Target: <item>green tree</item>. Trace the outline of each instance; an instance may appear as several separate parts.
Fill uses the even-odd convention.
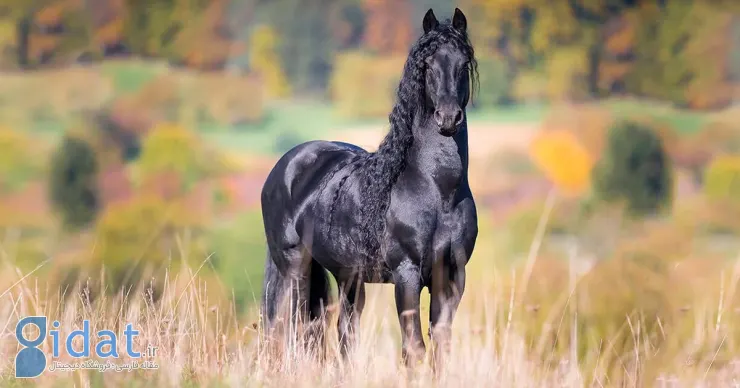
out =
[[[77,228],[87,226],[95,219],[99,209],[99,205],[96,181],[98,169],[98,163],[94,149],[85,141],[79,138],[68,136],[63,140],[61,145],[51,157],[51,169],[49,179],[50,196],[53,206],[61,215],[63,223],[68,227]]]
[[[262,4],[263,9],[262,20],[271,25],[276,31],[281,43],[278,50],[280,55],[282,64],[293,90],[300,93],[325,92],[331,75],[333,59],[337,51],[337,43],[332,34],[333,18],[341,14],[335,11],[341,4],[340,0],[277,0]]]
[[[604,155],[593,171],[594,192],[598,198],[609,202],[616,201],[625,201],[628,209],[632,214],[639,215],[651,214],[664,209],[672,200],[673,180],[670,160],[666,153],[660,136],[649,128],[633,121],[620,121],[610,128]]]

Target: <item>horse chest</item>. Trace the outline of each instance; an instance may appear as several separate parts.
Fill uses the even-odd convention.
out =
[[[429,190],[433,190],[444,200],[451,199],[454,195],[462,180],[464,173],[463,164],[456,147],[441,147],[431,151],[423,152],[421,156],[418,160],[417,168],[419,173],[411,179],[417,179],[421,185],[427,185]]]

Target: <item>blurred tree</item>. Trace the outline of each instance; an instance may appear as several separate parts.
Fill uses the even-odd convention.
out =
[[[343,4],[340,0],[275,0],[268,2],[262,3],[265,21],[275,29],[280,40],[279,51],[283,67],[290,82],[293,91],[301,93],[325,92],[331,75],[333,58],[336,53],[338,44],[332,35],[333,18],[340,14],[335,10]]]
[[[186,27],[199,25],[202,20],[201,16],[204,9],[202,2],[194,0],[124,0],[125,11],[122,26],[122,33],[125,39],[125,45],[131,52],[144,57],[174,58],[183,52],[178,52],[178,36]]]
[[[717,6],[695,1],[690,14],[690,19],[685,22],[691,26],[689,38],[685,46],[683,56],[684,60],[688,61],[693,75],[687,85],[685,93],[687,104],[693,109],[711,109],[725,107],[731,102],[734,92],[734,86],[730,81],[731,75],[729,66],[732,44],[731,26],[736,22],[736,16],[729,12],[727,6]]]
[[[280,98],[287,97],[290,93],[290,88],[280,63],[277,51],[278,44],[277,37],[273,29],[268,26],[260,26],[253,31],[250,40],[250,68],[262,78],[267,96],[271,98]]]
[[[73,136],[69,136],[64,138],[60,146],[52,156],[49,187],[51,200],[54,207],[61,215],[63,223],[67,226],[73,228],[84,227],[94,220],[99,209],[96,182],[96,175],[98,171],[98,162],[93,148],[84,140]]]
[[[594,191],[598,198],[608,201],[625,201],[628,209],[632,214],[639,215],[652,214],[664,209],[671,201],[673,193],[673,181],[670,160],[667,155],[660,136],[645,126],[632,121],[620,121],[610,128],[603,157],[593,170]]]
[[[189,67],[207,70],[223,69],[232,57],[240,54],[245,48],[242,43],[237,40],[227,17],[229,11],[228,0],[214,0],[206,3],[205,8],[180,6],[175,9],[175,14],[181,26],[181,30],[177,37],[176,42],[178,57],[182,57],[183,63]]]
[[[367,16],[367,22],[364,37],[365,48],[382,55],[401,54],[407,53],[414,37],[414,32],[418,30],[419,23],[411,20],[412,3],[408,0],[363,0],[363,7]]]
[[[590,175],[593,164],[593,159],[589,153],[572,133],[568,131],[544,131],[533,141],[530,150],[530,154],[539,167],[544,171],[548,178],[554,182],[557,187],[569,194],[579,194],[587,188],[590,182]]]
[[[34,28],[29,41],[30,56],[41,64],[52,62],[72,62],[82,60],[90,60],[99,50],[94,46],[92,38],[93,30],[90,16],[84,0],[56,0],[37,10],[34,16]]]
[[[109,57],[127,54],[129,49],[125,46],[124,27],[124,23],[126,8],[125,0],[96,0],[98,1],[87,2],[86,7],[89,13],[92,21],[93,33],[93,40],[104,56]]]
[[[634,59],[634,50],[638,26],[638,13],[634,10],[629,10],[624,13],[610,17],[603,27],[601,32],[603,37],[601,48],[601,54],[595,65],[599,67],[595,70],[597,76],[595,80],[594,92],[617,93],[622,93],[626,92],[625,80],[633,65]]]
[[[379,56],[361,52],[348,52],[337,56],[331,86],[331,95],[339,114],[345,117],[358,118],[379,118],[387,115],[392,106],[406,55],[386,56]]]
[[[365,13],[359,1],[360,0],[350,0],[345,2],[336,8],[336,14],[332,19],[332,32],[333,38],[337,43],[337,49],[342,50],[356,49],[361,46],[367,22]]]
[[[83,0],[31,0],[27,1],[13,0],[0,0],[0,15],[3,15],[0,30],[6,31],[0,39],[4,42],[3,55],[12,51],[16,52],[12,56],[20,68],[27,68],[50,62],[54,60],[77,60],[93,51],[90,38],[89,19],[85,9]],[[11,32],[11,25],[15,25],[15,31]]]

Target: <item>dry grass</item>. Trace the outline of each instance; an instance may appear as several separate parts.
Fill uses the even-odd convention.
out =
[[[505,387],[586,386],[737,386],[740,382],[740,364],[732,356],[736,345],[739,310],[733,310],[740,269],[738,263],[724,278],[712,303],[698,299],[690,314],[679,315],[670,326],[650,325],[651,319],[637,312],[617,319],[621,334],[606,338],[582,338],[590,331],[577,329],[586,322],[579,316],[579,293],[574,291],[585,274],[576,271],[577,251],[573,250],[569,259],[543,272],[549,262],[539,263],[539,247],[551,207],[547,207],[535,231],[534,240],[523,271],[509,271],[480,256],[471,261],[469,285],[453,326],[453,348],[442,370],[436,376],[428,361],[407,370],[400,360],[399,330],[390,286],[370,286],[358,348],[349,360],[344,361],[336,354],[336,335],[328,334],[328,360],[319,363],[313,354],[289,345],[281,357],[269,356],[263,347],[256,319],[238,319],[230,305],[219,303],[199,275],[200,268],[187,268],[177,275],[167,276],[163,295],[157,303],[149,302],[142,291],[89,301],[80,289],[59,292],[46,289],[43,279],[13,268],[4,254],[3,272],[14,277],[13,285],[0,293],[0,385],[14,387],[13,360],[19,348],[13,334],[18,319],[32,315],[44,315],[61,322],[61,338],[81,326],[82,320],[89,320],[92,333],[106,328],[120,334],[128,322],[141,331],[133,347],[138,350],[156,345],[158,370],[126,372],[105,371],[46,372],[31,383],[41,386],[302,386],[400,386],[501,386]],[[533,305],[528,294],[538,287],[556,301],[552,306]],[[114,362],[126,363],[124,338],[120,335],[118,347],[123,357]],[[49,355],[52,343],[47,337],[43,350]],[[62,351],[60,362],[73,361]],[[690,327],[690,332],[676,329]]]
[[[560,357],[540,351],[518,334],[522,316],[507,313],[517,301],[499,298],[504,294],[479,294],[477,289],[469,290],[467,301],[455,320],[452,351],[443,372],[436,378],[427,361],[413,370],[404,368],[400,360],[397,323],[386,287],[373,287],[362,323],[361,343],[353,357],[345,363],[332,351],[326,363],[317,362],[313,355],[291,347],[282,359],[270,359],[262,349],[257,331],[250,325],[243,326],[233,319],[233,315],[210,305],[198,282],[193,282],[182,292],[175,293],[170,287],[162,303],[156,306],[137,296],[114,300],[101,300],[89,305],[75,295],[64,305],[54,297],[44,297],[39,292],[40,286],[26,279],[18,284],[17,291],[3,295],[0,317],[3,327],[0,357],[3,385],[13,384],[13,360],[18,348],[13,335],[15,322],[23,316],[46,315],[62,322],[62,339],[72,330],[80,328],[82,319],[90,320],[91,331],[111,329],[121,334],[125,323],[133,323],[141,332],[135,343],[135,349],[144,349],[148,343],[159,348],[154,360],[160,367],[155,371],[118,372],[106,371],[46,372],[33,382],[39,386],[197,386],[213,384],[235,386],[367,386],[508,386],[641,386],[653,384],[640,380],[652,359],[640,349],[636,355],[610,356],[605,349],[592,349],[604,353],[587,364],[575,368],[568,356]],[[656,381],[674,381],[686,385],[731,386],[740,380],[740,365],[729,363],[718,369],[712,369],[710,359],[688,361],[671,376],[658,376]],[[598,369],[617,358],[623,358],[622,373],[607,377]],[[633,339],[639,342],[650,336],[639,332],[639,322],[631,322]],[[59,361],[68,363],[75,361],[63,354]],[[121,352],[125,345],[121,336],[118,346]],[[44,351],[50,353],[50,341],[46,341]],[[329,349],[335,349],[335,342],[331,337]],[[127,362],[125,357],[114,362]]]

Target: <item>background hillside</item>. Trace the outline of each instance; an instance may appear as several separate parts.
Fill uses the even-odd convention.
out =
[[[382,139],[405,57],[420,33],[422,15],[432,6],[440,19],[450,17],[456,5],[465,12],[478,60],[480,90],[468,110],[471,154],[470,180],[480,209],[480,235],[471,266],[463,316],[521,335],[524,358],[545,370],[562,358],[578,359],[581,370],[627,381],[629,376],[679,373],[684,359],[696,360],[694,373],[740,373],[733,361],[740,350],[740,266],[737,261],[740,227],[740,5],[736,1],[497,0],[0,0],[0,266],[0,321],[15,322],[21,313],[14,307],[24,299],[24,312],[38,312],[39,295],[63,295],[48,302],[63,312],[68,301],[113,309],[130,293],[155,303],[197,285],[209,301],[199,307],[221,306],[235,327],[216,329],[247,342],[251,337],[242,330],[256,320],[255,306],[260,295],[265,252],[259,196],[266,175],[279,156],[298,143],[314,139],[345,140],[373,150]],[[375,286],[381,307],[393,302],[386,286]],[[16,343],[0,344],[11,361]],[[489,351],[500,352],[502,344],[491,340]],[[2,363],[0,373],[9,374],[13,363]],[[609,362],[599,359],[608,342]],[[208,381],[208,367],[194,381]],[[485,308],[493,317],[475,315]]]

